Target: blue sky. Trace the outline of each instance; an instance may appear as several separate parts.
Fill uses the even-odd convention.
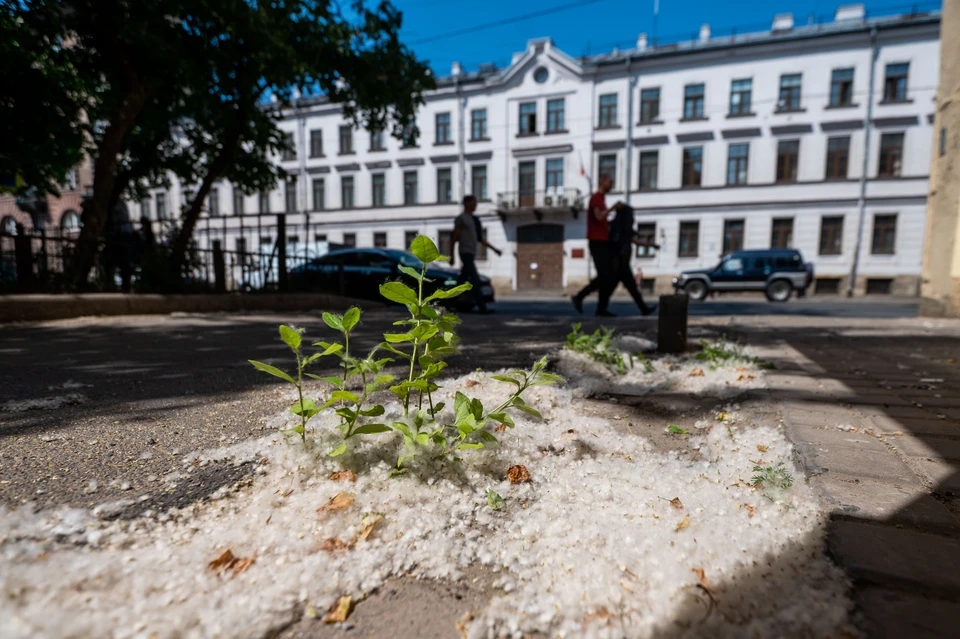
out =
[[[511,54],[524,48],[528,39],[549,36],[562,50],[573,56],[610,51],[615,47],[632,48],[640,32],[653,33],[653,0],[597,0],[583,6],[454,37],[419,43],[418,41],[463,29],[576,3],[571,0],[392,0],[404,15],[402,38],[420,57],[428,60],[438,75],[448,75],[452,61],[460,61],[467,70],[475,70],[480,63],[493,62],[500,66],[509,64]],[[715,35],[729,35],[731,29],[743,32],[768,30],[774,13],[793,12],[796,24],[806,24],[812,15],[831,22],[836,7],[852,0],[774,0],[768,3],[751,0],[661,0],[657,30],[659,42],[664,43],[695,38],[702,23],[709,23]],[[938,9],[941,3],[930,0],[919,0],[915,3],[892,0],[865,0],[868,16],[907,13],[915,6],[920,10]]]

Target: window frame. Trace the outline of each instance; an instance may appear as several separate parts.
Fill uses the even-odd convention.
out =
[[[369,152],[379,152],[387,150],[384,143],[384,131],[380,129],[378,130],[373,130],[369,132]]]
[[[294,140],[294,136],[292,132],[283,132],[284,147],[281,151],[281,162],[289,162],[296,161],[297,157],[297,148]]]
[[[519,119],[518,136],[532,136],[537,134],[537,103],[533,101],[518,103],[518,115]]]
[[[417,205],[419,202],[419,186],[418,171],[414,170],[403,171],[404,206]]]
[[[823,256],[841,256],[843,253],[843,239],[845,220],[844,215],[822,215],[820,219],[820,229],[819,238],[818,255]]]
[[[775,179],[776,183],[796,183],[798,179],[799,153],[800,143],[800,139],[778,139],[776,171]],[[783,148],[788,145],[792,147],[791,149]]]
[[[487,194],[487,164],[478,165],[471,165],[471,194],[479,201],[484,201],[488,199]],[[482,187],[479,192],[477,188],[478,180],[482,180]],[[482,176],[478,174],[478,170],[482,170]]]
[[[909,101],[908,92],[909,68],[910,62],[899,62],[897,63],[886,63],[885,69],[883,93],[881,103],[900,103]],[[903,73],[891,74],[891,68],[898,68],[903,67]]]
[[[752,78],[731,79],[729,114],[731,116],[743,116],[752,115]],[[737,88],[737,84],[746,83],[746,88]]]
[[[722,254],[725,256],[735,252],[742,251],[744,247],[745,237],[745,218],[723,219]]]
[[[339,155],[350,155],[355,153],[353,145],[353,129],[352,125],[339,125]]]
[[[641,222],[637,224],[635,231],[636,236],[641,242],[656,243],[657,222]],[[656,256],[657,250],[650,246],[635,246],[635,256],[639,258],[651,258]]]
[[[695,258],[699,257],[699,240],[700,220],[694,221],[679,221],[677,256],[679,258]],[[690,238],[693,237],[693,247],[690,246]],[[686,239],[686,251],[684,249]]]
[[[453,176],[451,167],[438,167],[436,171],[437,185],[437,203],[449,203],[453,202]]]
[[[871,238],[871,255],[891,256],[896,254],[897,227],[898,217],[898,213],[875,213],[873,216],[873,222]],[[878,236],[878,233],[886,233],[883,237]]]
[[[355,180],[353,175],[343,175],[341,178],[341,208],[346,210],[356,208],[355,191]]]
[[[693,146],[691,147],[684,147],[682,151],[682,161],[681,188],[698,188],[702,186],[704,146]]]
[[[487,129],[487,108],[471,109],[471,141],[484,141],[489,140]],[[480,130],[478,136],[478,126]]]
[[[639,176],[638,191],[654,191],[658,189],[658,181],[659,177],[658,173],[659,165],[659,150],[654,150],[650,151],[641,151],[639,155]],[[652,156],[652,162],[648,162]]]
[[[749,158],[750,144],[743,142],[728,144],[728,153],[726,183],[727,186],[745,186],[748,182]],[[734,150],[738,151],[737,155],[734,155]],[[742,149],[743,151],[742,155],[738,152]]]
[[[324,157],[323,146],[323,129],[310,129],[310,151],[309,158],[320,158]]]
[[[321,211],[325,210],[325,179],[322,177],[318,178],[312,178],[311,183],[311,202],[313,211]]]
[[[855,73],[855,67],[844,67],[831,70],[831,80],[828,106],[832,108],[855,106],[853,103],[853,89]],[[838,74],[844,74],[849,72],[849,78],[843,77],[838,77]]]
[[[902,176],[904,143],[905,137],[904,132],[891,132],[889,133],[882,133],[879,144],[877,177],[895,178]],[[895,145],[885,142],[896,139],[900,143]]]
[[[777,107],[776,113],[788,113],[802,111],[802,95],[803,73],[787,73],[780,76]],[[792,82],[793,77],[798,79],[796,84],[784,84],[788,79]]]
[[[825,162],[825,180],[829,181],[836,180],[844,180],[848,179],[849,173],[849,154],[851,137],[848,135],[844,136],[836,136],[828,137],[827,142],[827,156]],[[842,148],[831,148],[831,142],[845,140],[845,143]],[[843,168],[843,172],[839,171],[839,166],[842,162]]]
[[[451,112],[440,112],[435,114],[435,145],[450,145],[454,143],[452,138],[451,125]],[[441,120],[445,117],[445,122]]]
[[[598,120],[597,129],[609,129],[618,128],[617,116],[619,97],[617,93],[609,93],[598,96]]]
[[[564,165],[565,163],[563,158],[547,158],[544,163],[545,173],[545,186],[548,191],[553,190],[553,192],[562,192],[564,187]],[[551,184],[551,180],[559,182],[555,184]],[[559,162],[559,168],[556,167]],[[557,180],[557,175],[560,178]]]
[[[681,121],[705,119],[705,83],[684,85],[683,114]],[[699,93],[695,92],[699,89]]]
[[[233,216],[244,215],[245,203],[245,196],[242,190],[234,184],[233,189]]]
[[[546,133],[561,133],[566,132],[565,123],[565,98],[560,98],[548,99],[546,104],[547,116]],[[554,108],[559,104],[559,109]]]
[[[371,173],[371,185],[372,207],[382,207],[386,206],[386,194],[385,173],[383,172]]]
[[[617,182],[617,172],[618,168],[617,155],[616,153],[606,153],[598,155],[598,160],[597,164],[598,176],[597,174],[598,182],[605,175],[609,175],[613,183],[611,190],[615,190]],[[612,164],[613,168],[612,172],[604,172],[604,163],[610,164],[610,158],[612,158]]]
[[[795,225],[795,217],[777,217],[772,219],[771,224],[771,230],[770,249],[788,249],[792,248],[793,240],[793,233]]]
[[[646,89],[641,89],[640,96],[640,107],[639,124],[651,124],[660,123],[660,109],[661,87],[651,87]]]

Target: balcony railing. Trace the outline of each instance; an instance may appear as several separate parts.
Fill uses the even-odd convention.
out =
[[[570,187],[566,188],[552,188],[541,190],[525,190],[497,193],[497,209],[502,212],[514,210],[535,209],[574,209],[578,211],[582,209],[584,204],[584,195],[578,188]]]

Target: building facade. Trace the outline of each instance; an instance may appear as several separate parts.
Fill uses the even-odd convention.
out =
[[[434,238],[445,252],[462,195],[475,194],[489,241],[505,253],[479,255],[478,267],[502,290],[578,288],[594,274],[585,237],[584,205],[599,175],[611,174],[616,184],[607,201],[625,200],[637,210],[640,231],[661,245],[658,251],[639,250],[633,261],[648,290],[669,291],[672,278],[683,269],[714,265],[724,253],[741,248],[796,247],[816,266],[818,293],[918,293],[921,270],[939,55],[939,13],[866,19],[861,4],[841,7],[830,24],[795,25],[791,15],[778,15],[767,32],[716,38],[705,24],[697,41],[653,47],[642,34],[635,49],[575,60],[555,47],[549,39],[532,40],[505,68],[484,67],[466,74],[455,63],[450,77],[439,78],[418,116],[419,137],[401,141],[383,133],[358,130],[343,119],[340,109],[320,98],[300,99],[280,123],[296,150],[276,159],[290,177],[273,192],[247,196],[226,183],[217,185],[196,235],[201,247],[220,239],[228,250],[269,253],[276,241],[275,213],[286,212],[287,252],[310,256],[328,243],[404,248],[418,232]],[[160,191],[138,206],[150,219],[167,219],[183,202],[182,188]]]

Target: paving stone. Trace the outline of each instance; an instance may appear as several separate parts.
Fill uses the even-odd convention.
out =
[[[854,580],[900,589],[908,589],[919,594],[953,598],[960,597],[960,540],[895,527],[842,520],[833,520],[829,527],[827,542],[829,550],[840,565],[844,567]]]
[[[925,420],[940,419],[936,416],[943,413],[941,409],[937,408],[921,408],[914,406],[900,406],[880,407],[865,405],[860,405],[857,408],[863,416],[868,417],[885,416],[897,419],[918,419]]]
[[[875,587],[866,587],[858,590],[853,597],[864,618],[863,628],[871,639],[938,639],[957,636],[960,616],[960,603]]]
[[[930,495],[920,485],[909,485],[901,486],[869,480],[863,480],[828,472],[809,479],[809,484],[820,494],[822,505],[837,516],[859,519],[866,519],[925,530],[946,533],[960,533],[960,519],[939,501]]]
[[[945,420],[933,419],[924,419],[894,418],[887,415],[875,415],[863,420],[866,424],[871,425],[886,433],[901,432],[917,435],[954,436],[960,437],[960,425]]]
[[[861,433],[849,433],[831,429],[820,429],[793,425],[788,422],[787,434],[803,458],[808,470],[819,472],[827,472],[859,479],[868,479],[900,485],[917,485],[921,483],[915,473],[889,450],[875,437]]]
[[[956,465],[940,460],[932,460],[927,458],[913,457],[908,457],[907,462],[914,470],[929,479],[934,485],[934,492],[949,492],[960,496],[960,470]]]
[[[948,460],[960,460],[960,439],[949,437],[936,437],[932,436],[920,437],[906,433],[903,437],[887,438],[887,442],[908,456],[928,458],[936,458]]]
[[[890,406],[909,407],[914,405],[911,402],[891,392],[884,392],[886,393],[870,394],[859,393],[855,394],[846,394],[838,396],[838,400],[856,406]]]

